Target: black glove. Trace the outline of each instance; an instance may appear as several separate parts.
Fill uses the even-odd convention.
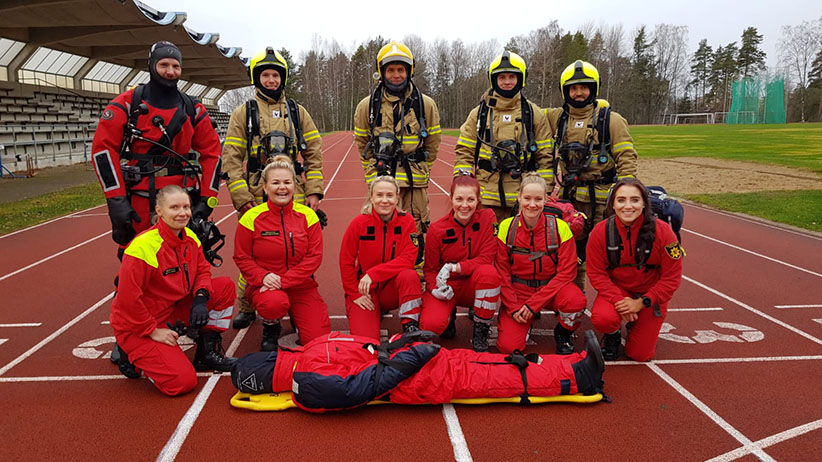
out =
[[[139,222],[141,221],[140,217],[132,207],[128,200],[124,195],[106,199],[110,219],[112,224],[112,238],[117,244],[124,245],[130,242],[136,234],[132,221]]]
[[[320,209],[318,209],[314,212],[317,214],[322,230],[326,227],[328,223],[327,214],[323,211]]]
[[[208,197],[201,197],[198,202],[194,206],[192,210],[192,217],[199,217],[205,220],[209,217],[213,210],[207,203]]]
[[[208,297],[203,289],[194,297],[191,309],[189,321],[189,327],[193,329],[199,329],[203,327],[207,324],[209,318],[207,304]]]

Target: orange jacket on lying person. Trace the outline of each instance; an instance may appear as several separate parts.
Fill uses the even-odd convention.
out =
[[[119,284],[117,294],[112,304],[110,322],[120,349],[120,369],[127,377],[138,378],[140,369],[160,391],[169,395],[177,395],[193,389],[197,382],[195,370],[229,370],[234,360],[221,355],[221,333],[228,328],[232,314],[233,284],[228,277],[211,278],[210,268],[200,248],[200,244],[193,232],[186,227],[191,215],[188,195],[180,186],[171,185],[158,192],[156,212],[160,218],[158,223],[139,235],[126,247],[119,273]],[[194,367],[177,344],[178,333],[168,328],[168,324],[175,325],[178,321],[187,322],[189,328],[199,332]]]
[[[314,274],[321,264],[323,248],[321,227],[317,215],[311,208],[293,201],[296,184],[296,176],[290,159],[284,155],[277,155],[262,171],[263,189],[268,198],[267,202],[253,207],[242,216],[237,227],[234,259],[247,283],[246,292],[249,300],[263,319],[262,351],[272,351],[276,346],[280,329],[279,320],[287,314],[291,315],[292,322],[299,332],[300,340],[304,344],[316,337],[330,332],[330,324],[327,307],[317,289],[318,285],[314,278]]]
[[[472,176],[462,175],[453,180],[450,193],[452,209],[449,213],[432,224],[428,232],[428,244],[425,249],[424,274],[428,291],[424,295],[420,325],[422,329],[431,331],[445,338],[454,337],[454,319],[456,306],[470,306],[474,323],[472,345],[475,351],[482,352],[488,351],[487,338],[490,324],[500,305],[500,291],[499,276],[493,264],[497,248],[495,233],[496,217],[491,209],[477,209],[480,202],[480,184]]]
[[[603,332],[604,354],[608,360],[617,360],[621,343],[621,323],[626,320],[629,334],[624,353],[630,358],[639,361],[647,361],[653,357],[660,329],[667,313],[668,303],[681,283],[683,250],[669,225],[651,214],[648,191],[640,181],[633,178],[624,178],[617,182],[608,199],[605,215],[610,218],[597,224],[591,234],[587,246],[589,280],[598,293],[591,311],[591,320],[596,330]],[[613,232],[611,245],[607,236],[609,230]],[[606,245],[619,249],[609,253]]]
[[[604,364],[594,333],[586,337],[587,345],[586,352],[564,356],[478,353],[466,349],[448,350],[424,341],[434,337],[430,331],[403,334],[390,343],[380,345],[365,337],[346,335],[337,332],[318,338],[301,348],[293,349],[280,348],[278,352],[249,354],[239,360],[232,370],[232,382],[240,391],[255,394],[292,391],[294,404],[311,413],[353,408],[377,399],[397,404],[440,404],[459,399],[519,397],[521,403],[530,403],[530,398],[580,394],[592,395],[601,392]]]
[[[543,213],[546,194],[546,182],[536,174],[527,174],[523,178],[518,198],[520,209],[518,216],[503,220],[499,227],[496,264],[500,277],[502,297],[502,308],[499,318],[499,335],[496,347],[504,353],[525,349],[528,333],[535,315],[544,309],[555,310],[559,316],[554,332],[557,354],[569,354],[573,352],[571,333],[577,329],[587,301],[580,289],[573,284],[577,262],[575,242],[569,226],[563,221]]]
[[[369,186],[370,193],[369,202],[361,214],[355,217],[349,225],[343,237],[339,258],[340,274],[345,294],[346,309],[351,333],[376,339],[380,338],[380,322],[382,312],[399,308],[399,316],[404,330],[417,330],[422,302],[421,283],[413,266],[419,249],[411,238],[416,229],[414,219],[409,214],[396,210],[399,199],[399,188],[395,178],[388,176],[378,176]]]

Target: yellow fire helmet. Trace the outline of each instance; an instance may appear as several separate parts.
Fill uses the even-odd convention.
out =
[[[515,73],[520,75],[522,79],[521,84],[524,88],[527,74],[526,64],[523,58],[517,54],[509,51],[505,51],[494,59],[489,67],[489,84],[493,87],[495,86],[495,82],[492,76],[495,74],[507,72]]]
[[[384,79],[383,71],[386,65],[393,62],[397,62],[405,64],[409,68],[408,77],[409,78],[413,77],[414,69],[414,60],[413,55],[408,47],[396,41],[392,41],[380,49],[377,56],[376,64],[380,79]]]
[[[581,107],[592,103],[598,95],[600,84],[600,77],[596,68],[591,64],[582,60],[578,60],[565,68],[560,77],[560,89],[564,97],[565,101],[575,107]],[[582,103],[570,100],[568,93],[570,86],[580,84],[586,85],[590,88],[591,92],[588,98]]]
[[[253,56],[249,62],[248,68],[248,72],[251,79],[251,83],[256,86],[259,80],[259,74],[265,69],[275,69],[280,73],[282,82],[279,88],[283,88],[287,85],[288,71],[288,66],[287,62],[283,56],[271,47],[268,47],[264,50],[259,52]]]

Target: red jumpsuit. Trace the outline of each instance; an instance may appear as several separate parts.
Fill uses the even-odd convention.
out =
[[[421,284],[414,267],[418,250],[410,235],[417,232],[413,216],[395,210],[391,219],[386,223],[374,212],[359,215],[352,220],[343,237],[339,256],[340,273],[345,294],[345,303],[351,334],[379,339],[381,313],[398,308],[401,322],[418,321],[422,305]],[[367,273],[372,280],[370,295],[376,307],[374,311],[363,309],[353,302],[362,295],[358,291],[359,280]]]
[[[290,313],[292,322],[299,332],[300,340],[304,345],[316,337],[331,332],[327,306],[320,295],[313,275],[321,264],[323,247],[321,227],[316,213],[310,208],[293,201],[282,208],[268,201],[245,212],[239,221],[235,238],[235,251],[234,260],[247,282],[246,294],[251,303],[265,320],[277,320]],[[282,289],[261,291],[263,279],[269,272],[280,276]]]
[[[134,90],[131,89],[119,95],[107,105],[100,119],[92,144],[93,164],[107,199],[132,194],[130,198],[131,205],[141,218],[140,222],[132,223],[137,233],[151,227],[148,193],[150,180],[144,175],[138,183],[126,186],[121,168],[120,150],[123,139],[124,128],[128,121]],[[191,150],[199,152],[199,163],[202,167],[201,188],[201,197],[217,197],[220,180],[220,141],[205,107],[199,101],[195,106],[194,125],[182,106],[165,109],[154,107],[148,101],[144,100],[149,112],[138,117],[136,125],[145,138],[160,142],[165,138],[161,130],[151,122],[158,115],[167,128],[179,110],[185,118],[179,132],[173,138],[171,147],[182,156],[187,156]],[[183,176],[179,170],[180,164],[172,157],[166,167],[155,174],[155,191],[170,184],[176,184],[186,188],[197,186],[194,176]],[[135,140],[131,148],[134,153],[145,154],[154,146],[142,140]],[[159,159],[154,159],[153,165],[164,166],[164,157],[172,155],[165,150]],[[126,162],[131,166],[137,165],[138,160],[133,159]]]
[[[210,267],[203,255],[199,242],[193,232],[185,227],[182,239],[162,221],[135,237],[126,248],[120,269],[118,291],[112,305],[110,320],[117,341],[132,363],[148,377],[162,393],[176,395],[192,390],[197,382],[194,367],[179,346],[171,346],[154,341],[148,336],[157,328],[167,328],[167,323],[176,324],[177,319],[188,323],[194,293],[203,288],[211,295],[207,303],[209,319],[204,329],[223,333],[228,327],[232,316],[234,292],[232,281],[228,277],[211,278]]]
[[[420,327],[440,335],[447,327],[453,307],[459,306],[471,306],[475,321],[490,323],[500,304],[500,291],[499,276],[493,265],[496,252],[496,240],[494,236],[495,213],[490,209],[480,209],[475,212],[468,223],[464,226],[455,219],[453,210],[432,224],[428,231],[425,252],[424,274],[428,291],[423,295],[423,308],[420,319]],[[461,273],[452,273],[448,281],[454,292],[454,297],[449,300],[439,300],[429,292],[437,287],[436,276],[445,263],[459,263]]]
[[[625,348],[625,355],[637,361],[647,361],[653,357],[659,332],[666,315],[668,303],[681,283],[683,253],[676,237],[668,224],[657,219],[655,239],[647,264],[649,268],[637,269],[635,259],[636,240],[643,221],[641,216],[629,227],[622,225],[617,218],[616,223],[624,249],[621,254],[620,265],[624,265],[610,270],[606,247],[606,232],[607,220],[597,224],[591,232],[587,246],[587,267],[589,282],[598,293],[591,311],[591,319],[594,327],[598,332],[611,333],[620,330],[621,318],[613,304],[626,297],[648,296],[653,304],[658,304],[662,317],[656,317],[652,309],[642,309],[638,314],[638,319],[631,324]]]
[[[560,219],[556,219],[558,238],[554,238],[559,246],[554,256],[558,263],[550,255],[544,254],[551,240],[547,226],[549,218],[542,214],[535,227],[530,230],[521,218],[517,220],[517,229],[510,229],[515,218],[505,219],[499,226],[496,263],[501,282],[502,310],[499,317],[499,331],[497,345],[500,352],[507,353],[517,349],[524,351],[533,316],[530,323],[522,324],[513,319],[513,314],[526,304],[534,314],[546,308],[557,311],[560,325],[572,331],[577,329],[587,301],[580,289],[573,283],[576,273],[577,259],[575,242],[569,226]],[[507,243],[509,230],[515,234],[514,241],[516,251],[510,252]]]

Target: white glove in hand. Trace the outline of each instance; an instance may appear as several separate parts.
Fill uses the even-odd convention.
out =
[[[449,300],[454,297],[454,292],[451,286],[447,285],[443,285],[445,286],[440,286],[435,289],[431,292],[434,297],[439,300]]]
[[[447,282],[450,276],[452,269],[452,265],[449,263],[445,263],[437,275],[436,280],[438,288],[443,288],[441,287],[447,286]]]

